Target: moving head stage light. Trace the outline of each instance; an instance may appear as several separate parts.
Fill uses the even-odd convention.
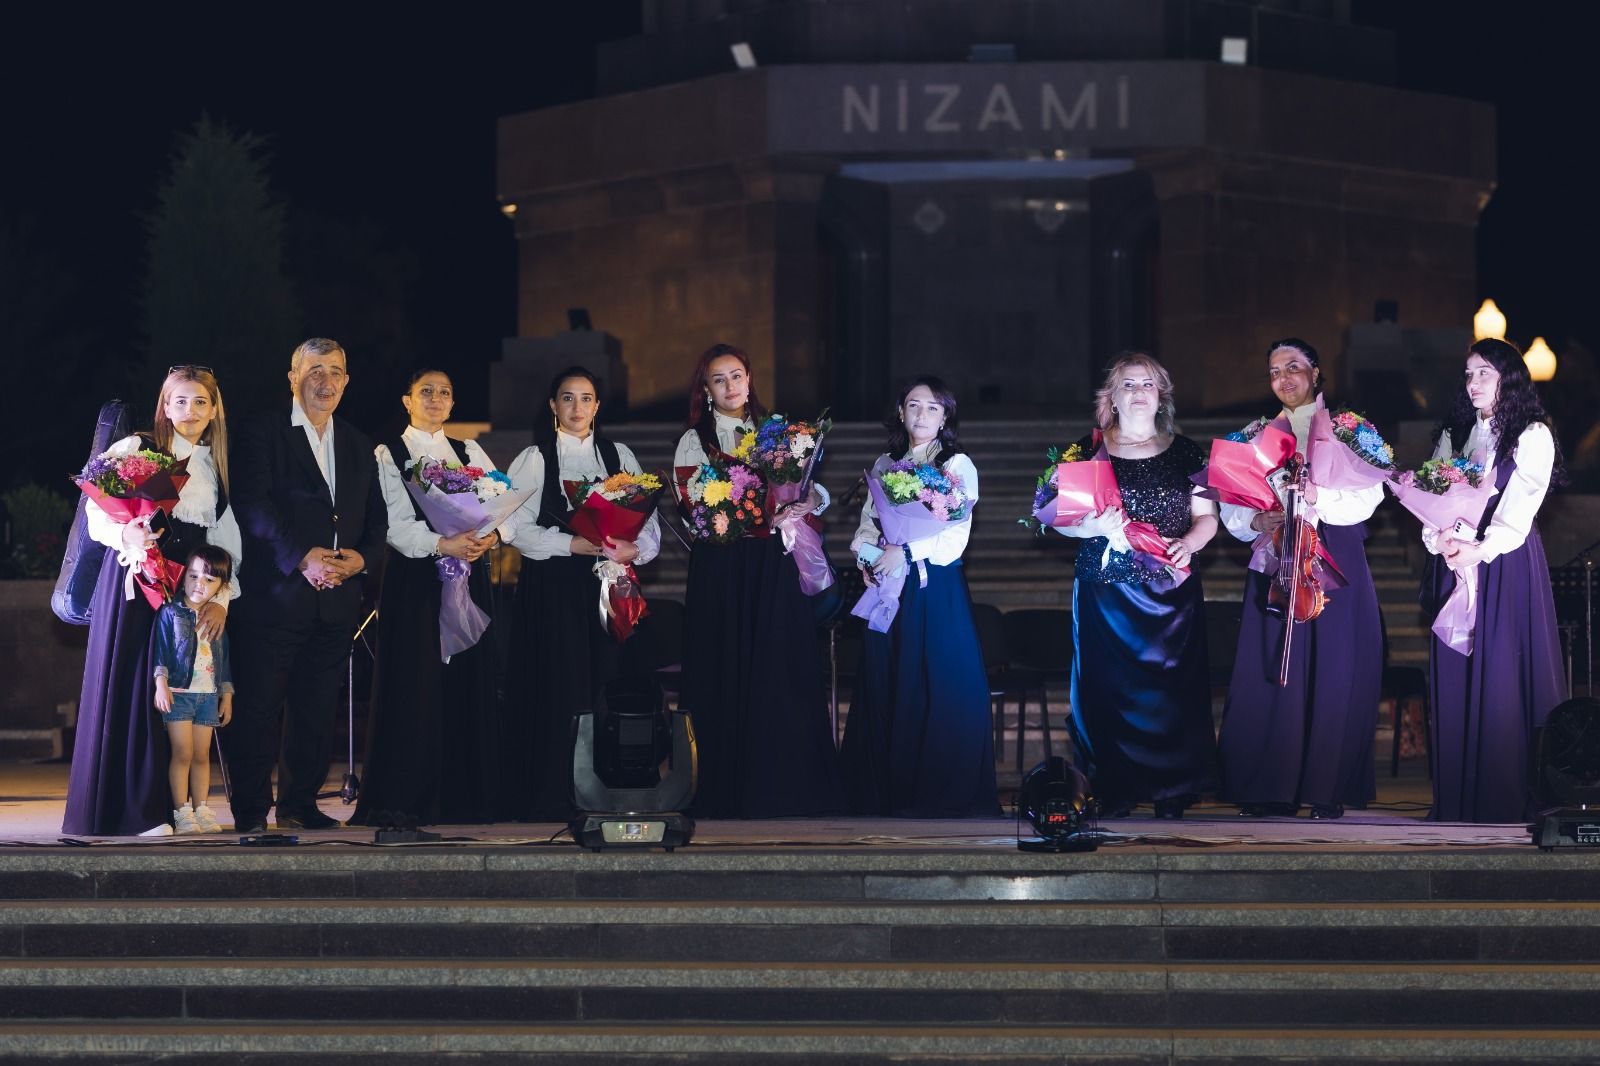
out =
[[[1038,839],[1026,840],[1019,835],[1018,849],[1031,852],[1075,852],[1095,850],[1099,844],[1093,833],[1083,831],[1093,825],[1093,799],[1087,778],[1062,756],[1053,756],[1034,768],[1022,781],[1018,798],[1018,815],[1027,817]]]
[[[1600,700],[1590,697],[1570,699],[1553,709],[1535,738],[1533,759],[1534,789],[1542,809],[1537,821],[1530,827],[1536,844],[1542,851],[1560,847],[1600,847]]]
[[[576,718],[574,756],[574,802],[583,813],[570,824],[574,838],[581,846],[597,851],[612,847],[662,847],[669,851],[693,839],[694,819],[682,813],[694,796],[697,779],[697,753],[690,715],[682,712],[669,713],[659,684],[644,678],[624,678],[607,686],[607,711],[599,716],[589,712]]]

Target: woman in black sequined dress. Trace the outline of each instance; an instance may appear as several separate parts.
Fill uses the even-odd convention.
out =
[[[1104,815],[1116,818],[1140,802],[1153,801],[1158,817],[1181,818],[1185,808],[1215,786],[1216,748],[1212,722],[1202,586],[1194,572],[1174,587],[1167,569],[1127,550],[1121,531],[1128,521],[1149,521],[1166,540],[1173,564],[1186,567],[1218,530],[1215,505],[1195,495],[1190,477],[1206,464],[1199,445],[1175,432],[1171,379],[1157,361],[1143,353],[1124,353],[1113,359],[1097,397],[1096,417],[1125,503],[1059,532],[1083,539],[1076,561],[1073,598],[1075,654],[1071,679],[1072,731],[1079,766],[1089,776]]]

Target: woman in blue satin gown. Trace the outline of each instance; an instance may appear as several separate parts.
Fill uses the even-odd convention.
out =
[[[1216,505],[1196,495],[1191,476],[1205,466],[1205,456],[1195,442],[1176,433],[1171,377],[1152,356],[1127,351],[1113,358],[1097,396],[1096,417],[1123,499],[1123,508],[1111,508],[1057,531],[1083,540],[1076,559],[1073,601],[1075,655],[1071,679],[1072,733],[1078,765],[1088,776],[1104,817],[1120,817],[1142,802],[1153,801],[1158,818],[1181,818],[1186,808],[1215,786],[1216,747],[1212,722],[1202,586],[1193,572],[1176,585],[1168,568],[1129,550],[1123,529],[1129,521],[1150,522],[1163,537],[1173,566],[1185,568],[1217,532]]]

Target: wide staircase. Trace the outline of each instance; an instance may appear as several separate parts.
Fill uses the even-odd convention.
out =
[[[1033,607],[1070,608],[1075,542],[1057,535],[1034,536],[1017,521],[1030,512],[1035,480],[1045,467],[1045,450],[1053,444],[1064,446],[1089,431],[1088,424],[1036,421],[984,421],[963,428],[962,441],[979,471],[981,502],[974,512],[972,537],[963,562],[975,602],[992,604],[1004,611]],[[1416,521],[1388,498],[1369,524],[1368,555],[1388,632],[1391,665],[1425,665],[1428,643],[1417,602],[1420,561]],[[828,435],[820,479],[839,503],[825,515],[825,543],[836,566],[850,566],[849,544],[859,518],[864,489],[857,483],[885,446],[885,429],[875,423],[841,423]],[[1249,547],[1223,531],[1195,563],[1209,600],[1238,602],[1242,597]],[[644,469],[669,470],[676,434],[662,425],[613,426],[606,431],[634,449]],[[647,593],[682,599],[687,570],[687,550],[669,533],[664,533],[661,557],[642,574]],[[1188,420],[1182,429],[1206,448],[1212,438],[1239,428],[1238,420]]]
[[[1083,855],[1028,855],[997,844],[944,850],[858,841],[853,846],[737,848],[698,843],[672,854],[588,854],[569,847],[382,849],[331,846],[255,852],[212,846],[0,852],[0,1061],[11,1063],[646,1063],[1118,1063],[1585,1063],[1600,1056],[1600,917],[1593,856],[1516,850],[1418,853],[1118,849]]]

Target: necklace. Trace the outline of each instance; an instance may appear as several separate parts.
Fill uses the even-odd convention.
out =
[[[1119,431],[1117,443],[1119,447],[1130,448],[1135,448],[1144,446],[1153,443],[1160,434],[1154,433],[1148,437],[1141,440],[1129,440],[1123,439]]]

